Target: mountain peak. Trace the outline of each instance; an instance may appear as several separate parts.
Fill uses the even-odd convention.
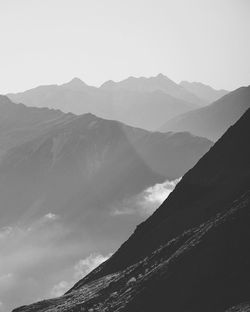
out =
[[[68,82],[68,84],[77,85],[86,85],[80,78],[76,77],[73,78],[73,79]]]
[[[76,77],[75,77],[68,82],[61,85],[62,87],[66,87],[73,90],[77,91],[78,90],[82,90],[80,89],[88,87],[86,83],[81,80],[80,78]]]
[[[168,78],[166,76],[161,73],[160,73],[155,77],[160,78]]]
[[[105,81],[100,87],[101,88],[106,88],[113,87],[116,83],[112,80],[107,80],[109,81]]]

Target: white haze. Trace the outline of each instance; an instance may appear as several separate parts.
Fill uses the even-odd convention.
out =
[[[49,212],[32,221],[21,222],[0,228],[0,311],[5,312],[14,308],[18,305],[22,305],[46,298],[62,295],[80,279],[108,258],[133,231],[136,225],[152,214],[168,196],[181,179],[173,180],[151,186],[139,194],[113,206],[100,217],[99,213],[95,216],[96,222],[101,224],[96,226],[92,232],[80,223],[71,224],[61,215]]]
[[[142,217],[147,217],[155,211],[164,201],[174,189],[181,179],[181,178],[170,181],[168,180],[163,183],[159,183],[152,186],[148,188],[139,194],[131,198],[123,200],[122,202],[116,204],[111,210],[111,215],[116,216],[128,215],[133,214],[138,214],[144,216]]]

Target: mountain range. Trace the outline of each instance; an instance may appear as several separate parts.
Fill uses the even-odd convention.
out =
[[[187,133],[151,133],[145,130],[130,127],[116,121],[102,119],[90,114],[79,116],[68,114],[53,110],[27,107],[23,105],[11,103],[6,97],[1,97],[0,105],[1,116],[4,116],[4,120],[1,124],[2,132],[0,138],[0,145],[2,152],[0,164],[0,189],[1,205],[6,208],[1,213],[1,221],[5,223],[13,220],[6,217],[12,213],[13,207],[17,207],[20,214],[35,207],[41,213],[45,213],[52,206],[54,211],[66,209],[70,205],[72,210],[87,206],[105,206],[112,201],[123,199],[125,196],[130,197],[157,183],[161,183],[167,180],[173,180],[180,177],[197,162],[200,157],[212,146],[212,142],[206,139],[193,136]]]
[[[164,310],[175,312],[185,311],[196,312],[249,311],[249,270],[250,252],[249,248],[250,168],[250,109],[232,126],[226,132],[200,161],[190,170],[186,173],[175,189],[154,214],[138,226],[133,234],[118,250],[111,258],[102,264],[77,283],[64,295],[59,298],[41,301],[32,305],[20,307],[14,312],[53,311],[152,311]]]
[[[66,295],[72,311],[87,308],[82,305],[88,298],[82,287],[92,288],[100,278],[101,282],[114,274],[119,278],[113,285],[134,285],[139,276],[130,276],[131,281],[125,281],[128,273],[138,269],[142,278],[141,260],[146,271],[162,265],[162,259],[172,262],[167,257],[175,259],[175,253],[187,248],[185,239],[192,239],[185,231],[194,236],[194,242],[198,244],[196,235],[206,235],[199,229],[203,223],[208,227],[217,220],[213,210],[224,206],[228,194],[238,196],[235,191],[248,171],[244,175],[242,167],[239,173],[232,163],[240,161],[243,146],[235,147],[239,152],[239,159],[234,153],[223,165],[221,158],[232,154],[227,133],[215,146],[220,146],[226,140],[215,154],[213,144],[249,107],[249,87],[242,87],[209,104],[209,96],[219,97],[221,93],[200,84],[191,92],[161,74],[150,78],[130,78],[117,83],[110,81],[98,88],[89,86],[77,78],[63,85],[42,86],[18,95],[31,100],[29,105],[12,102],[7,96],[0,96],[0,247],[1,251],[0,290],[4,307],[9,310],[16,306],[43,298],[61,295],[95,267],[114,253],[108,261],[73,287]],[[202,168],[201,187],[197,181],[185,183],[191,172],[196,172],[206,157],[211,157],[212,164],[218,162],[215,169],[208,160]],[[159,128],[161,122],[166,124],[159,130],[154,132],[125,124],[119,120],[126,120],[129,124],[142,125],[146,128]],[[126,243],[115,253],[114,252],[136,226],[136,231]],[[105,310],[106,306],[100,305],[101,301],[93,307],[88,302],[87,309]],[[175,122],[186,116],[194,116],[187,123],[181,122],[174,128]],[[139,282],[139,289],[151,287],[151,276],[149,283]],[[177,311],[196,311],[184,304]],[[167,201],[149,219],[145,221],[167,197]],[[11,286],[9,292],[2,283],[6,279]],[[122,303],[116,303],[120,309],[126,308],[121,295]],[[244,127],[236,126],[237,138]],[[74,107],[80,107],[79,114],[74,114]],[[243,133],[243,138],[246,143],[249,137]],[[62,310],[66,308],[62,297]],[[105,287],[97,282],[106,294]],[[85,299],[78,299],[80,292]],[[128,296],[136,299],[128,290]],[[183,112],[183,103],[188,111]],[[59,110],[64,105],[66,112]],[[85,114],[80,114],[83,105]],[[169,309],[175,311],[170,302]],[[177,117],[167,120],[176,113]],[[210,181],[207,186],[205,176]],[[197,311],[201,308],[197,301]],[[73,306],[78,301],[81,306]],[[153,280],[160,277],[152,275]],[[247,145],[245,153],[248,158]],[[225,219],[219,217],[218,222]],[[116,272],[123,272],[121,276]]]
[[[230,92],[228,91],[223,89],[219,90],[217,90],[213,88],[212,87],[199,82],[194,82],[182,81],[181,83],[180,81],[180,86],[187,90],[193,94],[194,94],[199,98],[203,100],[207,103],[211,103],[217,100]]]
[[[209,105],[180,115],[166,122],[160,129],[162,131],[187,131],[196,135],[206,137],[213,141],[218,140],[230,126],[238,120],[250,106],[250,86],[239,88],[227,94],[221,98]]]
[[[103,118],[118,120],[132,126],[138,127],[149,130],[154,130],[158,129],[160,125],[178,115],[205,105],[211,101],[204,94],[203,99],[196,95],[203,92],[197,92],[196,87],[193,93],[181,84],[179,85],[162,74],[148,78],[142,77],[138,78],[130,77],[120,82],[108,81],[98,88],[86,84],[78,78],[74,78],[70,82],[60,85],[49,85],[41,86],[19,93],[6,94],[10,99],[16,103],[23,103],[26,105],[34,107],[44,107],[56,109],[77,114],[91,113]],[[219,92],[211,88],[210,93],[215,94],[214,96],[218,97]]]

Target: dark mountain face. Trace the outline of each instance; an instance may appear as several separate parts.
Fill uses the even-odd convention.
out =
[[[199,99],[186,90],[163,75],[158,75],[157,77],[145,78],[130,78],[118,83],[112,83],[108,82],[99,88],[89,86],[79,79],[75,78],[69,82],[61,85],[40,86],[36,88],[20,93],[12,94],[7,95],[13,101],[17,103],[21,102],[28,106],[41,107],[47,107],[77,114],[91,113],[103,118],[118,120],[132,126],[143,128],[149,130],[155,130],[162,124],[168,120],[180,114],[199,107]]]
[[[58,110],[54,110],[46,108],[40,108],[40,109],[32,107],[28,108],[28,107],[22,104],[15,104],[9,100],[6,96],[0,96],[0,154],[2,154],[7,150],[14,146],[19,145],[32,139],[46,132],[52,126],[58,125],[72,119],[75,116],[71,114],[65,114]]]
[[[29,306],[25,306],[15,310],[19,312],[42,311],[151,311],[159,310],[191,312],[210,311],[247,311],[248,307],[250,279],[249,270],[250,251],[249,247],[250,197],[250,109],[244,115],[185,176],[168,198],[154,214],[137,228],[134,233],[109,260],[104,263],[79,282],[66,294],[60,298],[43,301]]]
[[[233,124],[239,119],[250,106],[250,86],[240,88],[226,95],[220,99],[213,103],[208,106],[192,111],[185,113],[174,118],[161,127],[161,131],[187,131],[199,136],[203,136],[215,141]]]
[[[193,82],[183,81],[179,84],[188,91],[195,95],[199,98],[203,100],[208,104],[209,103],[211,103],[217,100],[225,95],[229,93],[229,91],[225,90],[217,90],[207,85],[203,84],[199,82]]]

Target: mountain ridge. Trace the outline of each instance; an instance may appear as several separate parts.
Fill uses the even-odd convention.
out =
[[[100,117],[108,119],[115,119],[130,125],[135,126],[149,130],[156,130],[158,125],[179,114],[195,108],[199,107],[199,99],[171,80],[163,75],[149,78],[136,78],[132,77],[120,82],[116,82],[110,83],[116,87],[109,88],[110,81],[98,88],[88,85],[78,78],[74,78],[70,81],[61,85],[56,85],[40,86],[23,92],[6,94],[10,99],[16,103],[21,102],[29,106],[46,107],[59,109],[65,112],[71,112],[77,114],[81,114],[90,112]],[[129,86],[120,88],[120,84],[125,84]]]
[[[179,85],[180,85],[186,89],[187,90],[194,94],[198,97],[202,99],[208,103],[211,103],[217,100],[227,94],[229,91],[222,89],[217,90],[208,85],[199,82],[195,82],[181,81]]]
[[[227,94],[218,100],[207,106],[180,115],[166,122],[160,129],[162,131],[187,131],[197,135],[203,136],[215,141],[234,123],[243,115],[250,106],[250,86],[239,88]]]

